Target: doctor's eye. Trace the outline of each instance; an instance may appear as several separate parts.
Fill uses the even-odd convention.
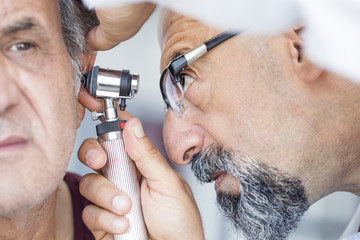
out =
[[[10,46],[9,50],[12,51],[16,52],[19,51],[26,51],[34,47],[34,45],[30,43],[26,42],[19,42],[21,43],[16,43],[11,46]]]
[[[184,91],[185,93],[187,90],[196,79],[191,76],[187,74],[181,74],[180,76],[180,80],[182,87],[183,85]]]

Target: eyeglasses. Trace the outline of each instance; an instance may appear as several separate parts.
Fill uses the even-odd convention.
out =
[[[226,31],[201,44],[193,49],[171,61],[168,65],[164,70],[161,76],[160,81],[160,87],[162,95],[168,109],[170,107],[174,113],[178,116],[180,116],[182,112],[184,96],[185,91],[184,90],[185,81],[180,74],[187,66],[218,45],[223,42],[238,34],[239,33],[230,32]]]

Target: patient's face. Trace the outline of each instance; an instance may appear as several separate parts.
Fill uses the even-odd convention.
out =
[[[43,201],[57,186],[64,174],[72,151],[75,138],[77,119],[77,100],[73,85],[73,71],[70,59],[62,36],[59,12],[56,0],[0,0],[0,93],[0,216],[5,216],[15,211],[28,208]]]

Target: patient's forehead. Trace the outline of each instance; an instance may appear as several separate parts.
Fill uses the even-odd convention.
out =
[[[58,5],[56,0],[35,0],[37,1],[29,0],[0,0],[0,31],[2,34],[6,30],[19,30],[15,27],[21,27],[20,24],[27,22],[34,27],[41,27],[41,31],[45,34],[46,32],[59,33],[61,34],[61,30],[59,10]]]

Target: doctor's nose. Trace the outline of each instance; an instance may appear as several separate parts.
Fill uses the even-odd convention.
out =
[[[196,125],[189,120],[185,120],[184,116],[178,118],[170,109],[166,115],[164,125],[164,141],[167,152],[169,157],[172,162],[178,165],[185,165],[189,164],[192,160],[193,156],[201,150],[204,144],[204,131],[197,125]]]

